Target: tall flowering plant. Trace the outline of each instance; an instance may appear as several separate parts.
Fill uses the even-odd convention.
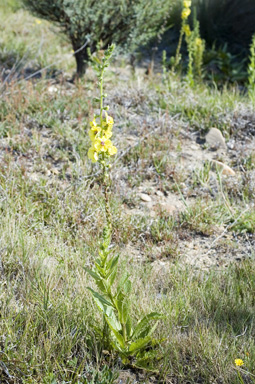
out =
[[[109,173],[111,157],[117,153],[117,149],[113,144],[111,140],[113,133],[112,131],[114,122],[112,117],[107,112],[109,108],[103,104],[105,95],[103,91],[104,73],[108,66],[114,50],[114,45],[111,45],[104,53],[100,52],[96,55],[90,56],[93,67],[97,74],[100,96],[94,100],[99,103],[99,112],[90,123],[89,136],[91,141],[91,145],[88,151],[88,157],[93,163],[98,162],[102,168],[103,174],[103,179],[102,186],[104,194],[106,220],[106,224],[103,230],[103,239],[99,247],[98,256],[95,261],[92,269],[85,268],[86,270],[94,280],[98,290],[88,288],[92,294],[95,302],[99,310],[103,313],[104,323],[104,335],[107,335],[107,341],[112,349],[116,351],[121,357],[123,363],[143,368],[149,368],[152,358],[156,356],[156,351],[151,348],[147,350],[148,346],[153,344],[152,334],[157,327],[157,320],[159,320],[162,316],[156,312],[152,312],[137,321],[135,325],[133,320],[130,315],[130,304],[131,306],[130,294],[132,286],[127,272],[123,273],[117,280],[118,270],[119,255],[112,254],[110,247],[112,232],[112,218],[110,209],[109,198],[110,191],[109,184]],[[150,325],[152,320],[156,321],[155,325]]]
[[[180,50],[181,50],[182,43],[184,34],[186,35],[190,33],[189,25],[187,24],[187,20],[189,16],[191,13],[191,0],[184,0],[183,3],[183,7],[181,15],[182,22],[179,40],[178,43],[175,57],[173,69],[177,69],[176,68],[180,62],[181,58]]]

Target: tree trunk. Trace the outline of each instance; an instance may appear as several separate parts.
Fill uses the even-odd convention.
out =
[[[75,52],[76,66],[76,77],[79,78],[83,77],[85,73],[88,66],[88,61],[89,57],[88,56],[87,51],[85,51],[86,47],[85,49],[76,53]]]
[[[74,54],[76,62],[76,73],[74,77],[77,78],[82,78],[86,72],[86,70],[88,66],[89,59],[88,52],[87,53],[88,46],[85,46],[81,49],[84,43],[73,38],[73,40],[71,37],[72,46],[75,53]],[[95,50],[94,46],[90,46],[90,47],[92,54]]]

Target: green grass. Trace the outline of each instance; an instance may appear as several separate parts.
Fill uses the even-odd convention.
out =
[[[233,138],[244,116],[251,115],[252,105],[236,88],[213,89],[200,84],[191,89],[178,78],[170,78],[170,88],[162,84],[160,75],[141,80],[141,72],[126,81],[116,61],[107,74],[107,101],[115,121],[114,141],[119,150],[119,158],[112,170],[113,245],[120,258],[121,267],[119,275],[128,270],[133,284],[131,314],[135,319],[151,311],[157,311],[165,315],[157,330],[156,338],[160,340],[157,357],[153,363],[158,374],[145,373],[140,382],[152,382],[151,374],[157,383],[241,383],[234,362],[235,357],[245,361],[241,375],[243,382],[255,382],[254,315],[255,268],[253,252],[248,253],[247,239],[254,239],[254,151],[239,153],[237,157],[222,159],[235,169],[237,178],[218,177],[214,170],[200,164],[190,170],[188,161],[182,166],[190,142],[185,141],[185,135],[196,132],[202,135],[212,126],[218,127],[228,139]],[[94,112],[92,100],[96,95],[94,75],[89,71],[84,81],[74,85],[56,79],[56,92],[49,91],[53,81],[43,78],[35,82],[13,81],[3,90],[0,105],[0,243],[0,336],[0,382],[5,384],[56,383],[118,383],[114,375],[127,373],[134,382],[134,372],[121,364],[117,354],[105,350],[103,339],[103,321],[86,287],[94,285],[82,267],[93,264],[105,219],[98,166],[92,166],[87,157],[89,142],[87,135],[88,122]],[[1,39],[5,52],[23,54],[28,46],[38,47],[41,33],[49,37],[41,53],[47,64],[58,62],[55,68],[65,70],[70,78],[74,69],[73,59],[67,60],[69,46],[54,34],[47,23],[37,24],[32,28],[33,18],[20,9],[15,15],[9,12]],[[226,267],[196,268],[185,262],[182,244],[193,239],[208,239],[208,247],[224,230],[229,238],[222,237],[216,245],[219,257],[227,245],[232,250],[239,245],[232,236],[233,231],[246,251],[242,262],[231,261]],[[172,193],[183,202],[183,211],[169,214],[160,203]],[[155,204],[153,210],[140,201],[139,188],[150,195]],[[17,42],[11,35],[17,30]],[[127,152],[127,144],[134,146]],[[16,25],[11,22],[16,16]]]

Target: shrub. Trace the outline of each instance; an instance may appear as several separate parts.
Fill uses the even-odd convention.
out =
[[[63,32],[67,35],[71,42],[75,55],[78,76],[82,76],[85,73],[88,60],[89,59],[86,47],[89,47],[92,53],[96,51],[97,45],[100,41],[101,49],[105,49],[109,44],[114,43],[120,46],[128,47],[134,50],[137,46],[146,44],[149,40],[162,32],[164,27],[164,20],[169,14],[171,6],[173,0],[103,0],[99,1],[89,0],[23,0],[24,6],[38,17],[40,17],[58,24]],[[87,46],[79,50],[84,45],[87,40]]]

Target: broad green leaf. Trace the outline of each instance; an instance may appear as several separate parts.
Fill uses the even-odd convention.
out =
[[[110,327],[112,330],[119,331],[122,329],[121,325],[114,312],[110,315],[112,316],[106,316],[106,319],[109,324],[112,327]]]
[[[105,274],[105,269],[100,266],[99,264],[95,263],[95,266],[103,278],[104,276],[105,278],[106,272]]]
[[[151,320],[155,320],[159,319],[163,317],[162,315],[156,312],[151,312],[150,314],[146,315],[143,319],[139,321],[134,329],[134,331],[132,335],[132,339],[134,339],[139,338],[143,331],[147,328],[148,328],[149,323]]]
[[[102,278],[95,272],[85,267],[84,266],[84,270],[92,276],[95,281],[101,281]]]
[[[129,304],[128,306],[127,298],[121,293],[120,293],[117,299],[116,301],[115,299],[115,304],[118,310],[119,316],[121,323],[126,323],[127,318],[128,314]]]
[[[108,278],[109,282],[109,285],[112,286],[115,280],[117,272],[117,265],[116,268],[115,267],[111,274]]]
[[[156,329],[158,325],[158,320],[150,329],[148,333],[148,336],[151,336],[154,332]]]
[[[118,296],[121,291],[124,284],[125,284],[129,277],[129,275],[126,271],[121,278],[118,284],[117,288],[117,292],[116,296]]]
[[[108,279],[110,275],[116,271],[117,271],[117,266],[118,268],[117,264],[115,267],[111,268],[107,268],[105,267],[106,272],[105,277],[107,279]]]
[[[107,264],[107,267],[111,269],[113,269],[118,262],[119,258],[119,255],[116,256],[111,258]]]
[[[131,318],[128,314],[127,318],[125,326],[126,326],[126,331],[128,339],[129,339],[132,333],[132,323]]]
[[[115,325],[113,325],[113,323],[111,319],[106,316],[105,317],[105,318],[111,330],[118,342],[121,348],[121,350],[124,350],[125,348],[125,342],[123,337],[120,333],[120,332],[115,329]]]
[[[151,340],[151,338],[152,337],[148,336],[147,337],[139,339],[138,339],[134,342],[130,344],[129,349],[129,353],[134,354],[138,351],[142,349],[147,345],[148,345]]]
[[[130,280],[126,280],[126,281],[123,286],[123,290],[125,294],[126,294],[130,293],[132,286],[131,282]]]
[[[101,280],[103,281],[96,281],[96,284],[99,289],[103,294],[107,294],[107,289],[104,279]]]
[[[101,295],[100,294],[96,292],[92,289],[88,287],[88,288],[92,293],[95,301],[98,307],[102,310],[104,314],[110,317],[111,317],[111,315],[114,310],[114,308],[110,302]]]

